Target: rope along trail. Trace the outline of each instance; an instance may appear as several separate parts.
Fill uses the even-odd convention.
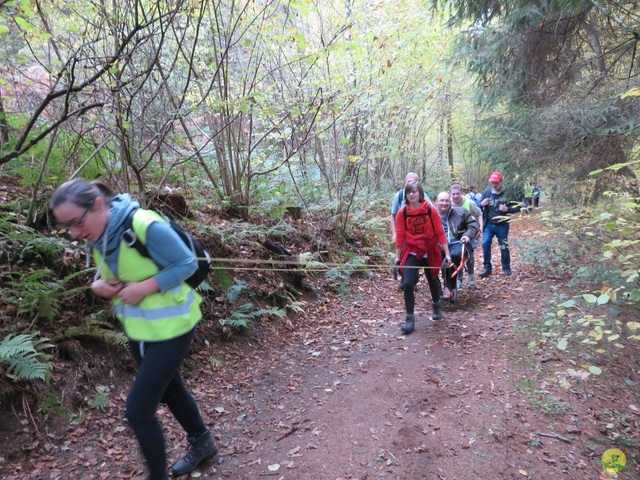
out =
[[[222,269],[231,268],[235,270],[240,270],[297,271],[320,272],[329,270],[333,268],[340,268],[363,271],[372,270],[388,270],[392,268],[392,265],[369,264],[359,263],[354,264],[348,263],[336,263],[312,262],[307,263],[294,260],[271,260],[249,259],[223,258],[210,258],[212,269]],[[279,268],[249,267],[241,267],[218,265],[215,264],[229,264],[231,263],[237,263],[261,265],[279,265]],[[440,267],[417,266],[404,266],[401,268],[408,268],[421,269],[425,268],[436,269],[440,270]],[[196,257],[197,261],[206,260],[206,258]],[[295,266],[295,268],[283,268],[288,266]]]

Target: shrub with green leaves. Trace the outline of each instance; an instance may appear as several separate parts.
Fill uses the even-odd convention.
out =
[[[531,237],[521,240],[512,240],[512,246],[517,247],[518,255],[518,259],[525,264],[531,265],[538,273],[548,276],[562,277],[573,273],[575,270],[574,264],[576,259],[580,257],[580,250],[578,245],[571,243],[562,237],[556,238],[547,236],[543,237],[538,236],[536,237]]]

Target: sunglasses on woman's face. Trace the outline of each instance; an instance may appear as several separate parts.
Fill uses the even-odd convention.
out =
[[[407,192],[407,195],[417,194],[420,193],[416,190],[412,190],[412,191]]]
[[[69,229],[75,227],[79,228],[82,227],[86,219],[86,217],[88,213],[91,209],[91,207],[88,207],[79,218],[71,221],[71,222],[64,224],[59,224],[57,225],[58,229]]]

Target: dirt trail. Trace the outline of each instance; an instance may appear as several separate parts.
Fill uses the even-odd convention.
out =
[[[385,309],[386,298],[364,304],[364,299],[374,299],[380,285],[393,292],[393,282],[375,277],[371,282],[360,282],[361,302],[343,312],[342,317],[358,319],[350,338],[331,338],[321,351],[317,346],[293,354],[276,372],[264,376],[274,382],[257,388],[255,409],[263,427],[250,439],[260,445],[255,451],[237,456],[227,465],[223,462],[218,471],[223,477],[250,479],[270,475],[269,465],[279,464],[281,468],[272,476],[279,479],[370,479],[377,478],[410,479],[429,478],[456,479],[523,478],[523,471],[531,478],[594,478],[598,475],[585,460],[579,463],[580,443],[565,444],[557,440],[538,436],[536,431],[567,436],[562,424],[552,427],[541,412],[533,411],[517,385],[521,375],[517,348],[527,349],[513,343],[513,323],[520,314],[506,304],[500,294],[483,294],[481,290],[462,292],[459,304],[446,307],[444,321],[430,322],[425,301],[415,333],[405,338],[399,331],[403,312],[400,293]],[[518,311],[526,311],[541,301],[529,292],[521,296],[507,296]],[[486,280],[497,284],[497,290],[508,289],[502,278]],[[471,299],[481,301],[485,307],[471,308]],[[237,437],[232,442],[241,448],[243,440]],[[495,303],[501,314],[485,306]]]
[[[609,446],[592,441],[592,437],[606,438],[597,430],[597,414],[609,405],[596,382],[566,392],[549,381],[558,359],[545,357],[526,349],[533,337],[526,322],[540,317],[551,292],[563,287],[529,275],[514,256],[514,274],[508,281],[499,274],[478,282],[478,287],[461,289],[458,303],[444,305],[445,319],[431,322],[427,287],[423,280],[418,287],[416,332],[406,337],[400,334],[404,313],[402,297],[389,273],[355,281],[346,301],[335,295],[313,304],[287,329],[261,330],[250,340],[213,353],[220,366],[213,368],[203,356],[203,372],[193,373],[188,380],[218,440],[221,456],[194,472],[191,478],[300,480],[377,479],[598,479],[601,468],[597,462]],[[27,462],[5,464],[1,479],[80,479],[145,478],[133,441],[122,421],[95,413],[60,439],[49,439],[50,451]],[[184,444],[170,415],[162,410],[171,461],[183,454]],[[122,408],[126,387],[117,393],[114,411]],[[619,478],[639,478],[637,465]],[[526,231],[527,221],[520,224],[520,235]]]

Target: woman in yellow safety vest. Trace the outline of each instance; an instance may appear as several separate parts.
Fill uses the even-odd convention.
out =
[[[180,369],[193,338],[196,325],[201,318],[201,296],[184,282],[197,268],[197,258],[165,220],[154,212],[140,209],[138,203],[125,194],[114,196],[104,184],[75,179],[61,185],[52,196],[50,206],[57,221],[72,237],[85,240],[92,250],[97,270],[91,287],[94,294],[112,300],[115,312],[129,340],[129,347],[138,367],[136,376],[126,401],[125,415],[137,438],[149,471],[149,480],[167,479],[167,456],[162,428],[155,415],[159,402],[164,402],[185,431],[190,447],[185,456],[171,467],[173,475],[180,475],[191,472],[205,459],[213,458],[218,452],[211,431],[206,427],[195,401],[183,384]],[[123,239],[126,219],[132,214],[132,229],[148,250],[149,258],[145,257]]]

